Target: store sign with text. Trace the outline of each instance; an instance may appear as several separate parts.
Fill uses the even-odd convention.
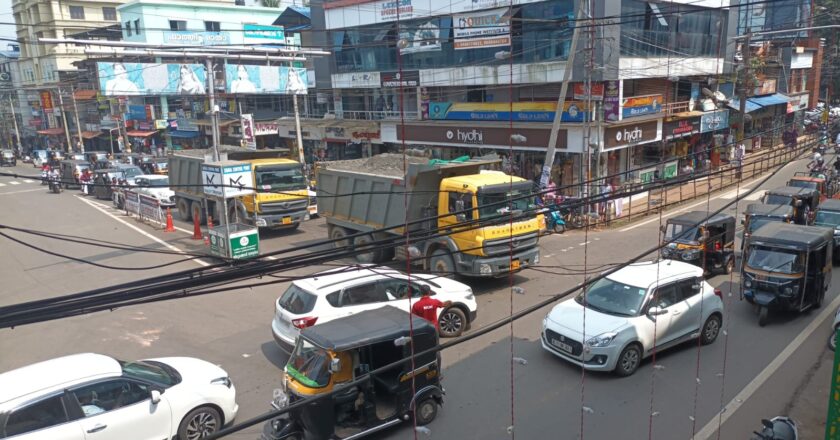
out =
[[[604,140],[604,152],[635,145],[647,143],[661,140],[662,137],[659,129],[660,125],[659,121],[655,120],[637,124],[609,127],[605,129]]]
[[[286,38],[283,26],[274,26],[246,23],[248,24],[243,24],[243,35],[245,43],[282,44],[285,42]]]
[[[557,102],[526,102],[504,103],[463,103],[441,102],[429,102],[429,119],[434,120],[499,121],[532,122],[553,122],[557,106]],[[561,122],[584,122],[587,114],[585,103],[574,101],[566,101],[564,105],[564,111],[561,117]]]
[[[203,32],[181,31],[163,31],[163,39],[165,44],[169,44],[183,46],[199,46],[222,45],[230,45],[230,36],[229,32]]]
[[[550,129],[495,127],[468,127],[405,125],[403,129],[398,125],[396,129],[396,140],[422,144],[448,146],[464,146],[510,148],[510,147],[535,148],[545,149],[548,144]],[[567,149],[567,130],[560,130],[555,147],[559,149]]]
[[[279,127],[277,123],[256,122],[254,132],[255,136],[272,135],[278,135],[279,131]]]
[[[510,32],[510,17],[508,7],[465,14],[458,14],[453,16],[454,49],[456,50],[510,46],[511,41]]]
[[[586,83],[574,83],[573,90],[574,99],[579,100],[585,100],[588,98],[598,101],[602,100],[604,95],[604,83],[591,83],[588,88]]]
[[[386,88],[411,87],[418,87],[420,80],[419,71],[415,70],[410,71],[394,72],[380,72],[381,87]]]
[[[355,131],[351,132],[351,140],[356,141],[360,141],[381,142],[381,132],[377,130],[378,131]]]
[[[729,124],[729,109],[724,109],[706,113],[701,116],[701,124],[700,129],[701,133],[709,132],[727,128]]]
[[[667,121],[663,122],[663,135],[666,140],[688,136],[693,134],[700,133],[701,120],[698,116],[694,118],[677,120],[675,121]]]
[[[661,112],[663,99],[662,95],[647,95],[649,96],[633,97],[623,99],[622,104],[622,114],[623,118],[629,118],[653,114]]]

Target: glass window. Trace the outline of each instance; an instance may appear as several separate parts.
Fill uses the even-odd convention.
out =
[[[166,386],[171,386],[181,382],[181,378],[178,372],[173,368],[166,364],[156,361],[147,360],[133,362],[117,361],[120,363],[124,376],[157,383]]]
[[[186,30],[186,21],[180,20],[169,20],[170,30],[175,31],[181,31]]]
[[[139,384],[123,379],[117,379],[88,385],[77,389],[72,392],[86,417],[90,417],[105,412],[114,410],[140,402],[148,398],[150,390],[148,386]]]
[[[220,30],[220,23],[216,21],[205,21],[205,30],[209,32],[219,32]]]
[[[69,6],[69,8],[71,19],[77,19],[81,20],[85,19],[84,7],[80,6]]]
[[[136,35],[140,35],[141,34],[140,25],[140,19],[135,19],[134,22],[135,33]]]
[[[117,19],[116,9],[113,7],[102,7],[103,16],[104,20],[109,21],[116,21]]]
[[[457,213],[464,214],[466,220],[472,220],[472,193],[449,192],[449,213]]]
[[[666,240],[671,241],[676,238],[679,241],[687,241],[691,242],[696,241],[700,238],[701,234],[699,229],[695,227],[691,227],[690,225],[676,224],[669,223],[666,227],[666,231],[665,236]]]
[[[608,314],[623,316],[634,316],[638,315],[644,301],[647,291],[645,288],[627,285],[612,280],[608,278],[602,278],[593,284],[586,292],[586,307],[596,311]],[[582,292],[576,299],[579,304],[584,305],[584,296]]]
[[[479,214],[479,218],[485,218],[496,215],[503,215],[508,214],[512,211],[526,211],[535,207],[534,201],[534,197],[529,196],[530,190],[525,188],[515,188],[510,191],[488,191],[480,190],[477,195]]]
[[[377,289],[375,284],[366,284],[363,285],[346,288],[341,301],[343,306],[348,305],[354,305],[373,304],[383,302],[390,300],[383,289]]]
[[[792,205],[792,200],[790,196],[787,196],[775,194],[768,194],[763,201],[763,203],[771,205]]]
[[[124,28],[126,32],[126,35],[130,37],[131,35],[132,37],[132,30],[131,23],[130,21],[126,21],[125,24]]]
[[[825,226],[834,227],[840,225],[840,212],[836,212],[819,210],[816,214],[815,220],[815,224],[819,226]]]
[[[754,246],[749,251],[747,265],[751,268],[771,272],[784,273],[791,274],[801,272],[803,269],[802,265],[803,259],[799,253],[792,251],[787,251],[759,246]]]
[[[396,300],[407,299],[410,291],[411,298],[420,297],[420,291],[419,287],[404,280],[388,279],[378,281],[376,286],[379,291],[382,292],[377,294],[383,296],[389,301]]]
[[[13,411],[8,417],[5,428],[5,436],[9,437],[53,426],[67,422],[68,418],[60,395],[48,398]]]
[[[309,387],[320,388],[326,386],[329,382],[330,376],[329,369],[330,357],[327,351],[314,345],[304,339],[300,338],[286,366],[286,370],[291,377],[304,385]]]
[[[660,287],[654,292],[652,301],[651,302],[651,307],[658,307],[663,309],[675,304],[680,301],[680,289],[678,287],[678,283]]]
[[[686,300],[700,293],[700,290],[694,288],[695,285],[704,282],[700,279],[687,279],[679,282],[675,284],[676,288],[677,296],[677,300],[680,301]]]
[[[266,191],[290,191],[304,189],[308,188],[302,171],[302,167],[298,164],[290,164],[288,165],[258,166],[255,170],[255,181],[257,188]]]
[[[289,312],[295,314],[302,314],[310,312],[313,310],[317,297],[314,295],[293,284],[283,293],[283,294],[278,301],[280,307]]]

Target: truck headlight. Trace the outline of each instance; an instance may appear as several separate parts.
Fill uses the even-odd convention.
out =
[[[289,398],[287,394],[281,390],[277,389],[274,392],[274,398],[271,403],[271,406],[278,410],[286,407],[289,403]]]
[[[489,264],[484,263],[480,265],[480,274],[483,275],[489,275],[493,273],[492,268]]]
[[[750,288],[753,286],[752,282],[748,277],[744,282],[745,287]]]
[[[265,219],[261,218],[257,218],[255,224],[259,227],[263,227],[267,226],[267,223]]]
[[[613,340],[618,334],[617,332],[607,332],[594,337],[586,341],[586,345],[593,347],[604,347],[610,344]]]

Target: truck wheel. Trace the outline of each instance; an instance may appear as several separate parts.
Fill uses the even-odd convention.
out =
[[[206,215],[202,207],[201,203],[194,201],[191,204],[190,213],[193,218],[197,211],[198,213],[199,224],[206,224]]]
[[[370,235],[360,235],[362,236],[355,237],[353,243],[355,248],[358,252],[356,256],[357,261],[364,264],[377,263],[382,261],[383,254],[381,249],[376,249],[364,252],[358,250],[369,245],[374,242]]]
[[[176,204],[178,212],[179,218],[181,221],[188,222],[192,220],[192,216],[190,207],[190,203],[186,199],[178,198]]]
[[[763,327],[767,324],[768,316],[769,312],[767,307],[765,306],[760,306],[759,311],[759,318],[758,320],[759,326]]]
[[[333,244],[336,249],[343,248],[349,244],[346,238],[347,234],[347,230],[345,228],[338,226],[328,225],[328,233],[330,240],[333,240]]]
[[[451,255],[444,249],[437,249],[432,254],[430,261],[431,272],[439,276],[453,278],[456,272],[454,261]]]

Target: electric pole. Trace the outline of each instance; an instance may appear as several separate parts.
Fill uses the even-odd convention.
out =
[[[79,117],[79,113],[75,96],[75,90],[73,85],[71,85],[71,96],[74,109],[75,124],[76,124],[78,139],[81,154],[85,152],[81,127]]]
[[[12,94],[10,93],[8,96],[10,109],[12,113],[11,113],[17,141],[17,148],[20,154],[22,151],[22,146],[20,136],[20,132],[18,126]]]
[[[59,99],[59,106],[61,110],[61,114],[63,122],[64,130],[67,142],[67,146],[66,153],[70,153],[72,149],[72,144],[67,123],[66,112],[64,106],[62,93],[61,88],[57,88],[57,92]]]
[[[741,70],[741,83],[739,101],[739,110],[741,117],[741,122],[738,128],[737,137],[737,142],[744,143],[745,125],[747,120],[746,109],[747,92],[748,80],[751,75],[751,70],[750,66],[751,58],[751,51],[750,47],[751,37],[751,32],[747,32],[741,51],[743,67]]]

